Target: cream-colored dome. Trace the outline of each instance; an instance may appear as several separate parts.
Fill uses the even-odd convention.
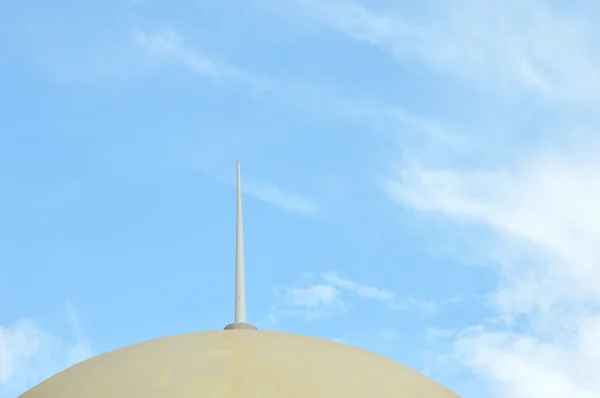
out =
[[[378,355],[351,346],[316,338],[284,333],[246,330],[228,330],[188,334],[158,339],[134,345],[95,357],[64,370],[23,394],[22,398],[246,398],[456,398],[456,395],[430,379],[399,363]]]
[[[320,339],[291,334],[259,331],[251,324],[246,323],[240,170],[239,160],[237,166],[236,282],[235,321],[223,331],[187,334],[154,340],[120,349],[88,360],[64,370],[25,393],[20,398],[458,398],[454,394],[428,378],[401,364],[381,356],[349,346]]]

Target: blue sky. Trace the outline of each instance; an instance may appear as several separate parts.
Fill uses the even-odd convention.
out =
[[[599,7],[592,1],[441,1],[249,0],[209,1],[116,0],[80,2],[29,0],[4,4],[0,19],[0,311],[0,397],[12,397],[58,371],[87,357],[141,341],[179,333],[220,329],[232,321],[235,230],[235,159],[242,161],[249,320],[262,329],[300,333],[341,341],[381,353],[427,374],[464,397],[534,398],[599,397],[597,370],[600,366],[600,175],[600,71],[599,30],[592,17]]]

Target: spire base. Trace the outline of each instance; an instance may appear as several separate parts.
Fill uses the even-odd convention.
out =
[[[257,327],[251,324],[250,324],[243,322],[236,322],[231,324],[230,324],[225,327],[224,330],[257,330]]]

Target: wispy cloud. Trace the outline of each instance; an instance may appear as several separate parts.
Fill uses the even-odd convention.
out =
[[[307,198],[294,194],[286,192],[276,186],[272,185],[249,184],[245,183],[243,187],[244,192],[260,200],[271,204],[291,212],[307,215],[315,215],[321,210],[315,202]]]
[[[510,263],[504,264],[504,275],[511,283],[501,290],[497,297],[499,305],[506,311],[530,312],[536,309],[550,309],[562,299],[584,301],[600,299],[600,294],[597,288],[600,284],[600,252],[595,244],[600,238],[600,214],[595,206],[600,200],[600,189],[594,182],[600,178],[600,165],[595,159],[569,159],[549,155],[539,157],[533,156],[517,171],[464,172],[419,168],[401,171],[398,179],[389,179],[386,189],[394,198],[422,210],[433,211],[485,223],[507,238],[523,240],[553,256],[533,269],[517,267]],[[539,280],[539,272],[544,274],[543,280]],[[506,261],[496,257],[496,261]]]
[[[275,292],[280,298],[284,300],[284,304],[273,308],[269,316],[270,321],[274,323],[282,316],[301,316],[308,320],[314,320],[337,311],[345,311],[348,307],[347,303],[342,299],[340,291],[331,285],[312,285],[304,288],[281,286],[276,287]]]
[[[437,70],[496,90],[529,91],[548,98],[584,102],[597,102],[600,83],[600,60],[595,42],[598,34],[591,19],[580,13],[569,12],[542,1],[499,1],[423,2],[416,10],[398,6],[375,11],[360,3],[341,0],[300,1],[304,10],[327,25],[355,39],[376,47],[402,61],[416,59]]]
[[[442,304],[450,300],[438,302],[427,300],[419,300],[412,298],[398,298],[393,292],[370,285],[343,278],[333,271],[322,274],[320,280],[326,283],[320,282],[299,288],[282,285],[275,288],[276,296],[283,302],[272,309],[271,320],[278,318],[277,314],[286,315],[301,315],[307,319],[312,320],[341,311],[347,311],[351,306],[352,296],[379,302],[394,310],[405,310],[413,308],[428,314],[436,312]],[[311,275],[304,279],[313,279]]]
[[[447,3],[443,11],[434,15],[426,11],[419,18],[408,18],[404,13],[378,14],[360,6],[354,9],[345,2],[336,3],[338,25],[334,25],[332,14],[318,14],[339,30],[387,51],[399,60],[415,58],[434,68],[488,89],[501,90],[503,85],[519,100],[537,100],[536,106],[545,109],[549,120],[560,119],[562,127],[551,131],[540,125],[527,126],[526,130],[514,131],[511,118],[502,126],[507,136],[519,134],[528,141],[527,148],[519,153],[510,145],[493,148],[505,159],[502,163],[491,162],[483,153],[473,153],[468,168],[459,160],[443,166],[416,152],[409,163],[401,159],[395,173],[383,182],[383,187],[393,200],[418,210],[444,216],[473,241],[468,252],[482,255],[489,264],[498,267],[498,287],[489,295],[491,316],[452,336],[452,353],[440,354],[446,367],[451,359],[460,361],[493,388],[494,395],[505,398],[528,398],[591,397],[600,396],[600,384],[591,369],[600,368],[600,342],[592,330],[599,328],[600,312],[600,232],[599,191],[600,165],[595,154],[600,147],[597,137],[598,124],[588,118],[588,127],[581,132],[581,117],[571,118],[568,110],[558,108],[546,100],[570,102],[582,114],[599,101],[600,64],[596,44],[599,30],[591,27],[589,18],[557,8],[548,2],[473,2]],[[430,329],[425,338],[432,343],[439,340],[439,329]],[[488,138],[483,130],[467,139],[483,143]],[[481,227],[492,235],[482,245]],[[447,339],[451,332],[444,330],[442,338]],[[401,40],[411,34],[416,40]],[[352,12],[361,17],[350,18]]]
[[[391,302],[395,299],[395,295],[389,291],[372,286],[348,280],[341,277],[336,273],[331,271],[323,275],[323,279],[328,282],[343,289],[354,292],[362,298],[373,299],[384,302]]]
[[[170,55],[180,59],[196,73],[205,74],[211,76],[218,76],[227,72],[228,66],[221,66],[221,68],[217,68],[213,61],[206,57],[197,53],[193,53],[186,48],[183,44],[182,38],[171,29],[165,28],[155,34],[149,34],[142,32],[135,32],[134,36],[134,40],[137,45],[154,53]],[[221,70],[225,67],[225,71]]]
[[[421,300],[413,298],[399,298],[391,291],[358,282],[348,280],[341,277],[335,272],[331,271],[323,275],[323,279],[334,286],[353,293],[362,298],[375,300],[383,303],[393,309],[399,309],[418,308],[427,313],[432,313],[438,310],[440,306],[447,302],[453,302],[455,299],[437,301],[427,300]]]
[[[133,39],[137,47],[160,59],[174,59],[179,61],[197,75],[212,79],[218,82],[235,84],[238,90],[247,90],[259,96],[267,96],[278,102],[306,113],[325,116],[329,119],[336,118],[367,121],[371,127],[379,126],[387,130],[397,131],[399,126],[406,126],[423,134],[439,137],[446,132],[431,121],[417,117],[404,110],[392,105],[350,96],[331,86],[306,80],[296,80],[293,76],[277,77],[248,69],[242,66],[208,54],[191,46],[177,30],[171,27],[163,27],[151,32],[139,31],[135,32]],[[457,136],[451,138],[457,141]]]
[[[195,73],[216,79],[233,81],[239,84],[244,84],[256,89],[267,90],[271,88],[273,84],[271,80],[250,72],[244,69],[231,64],[214,56],[210,56],[194,50],[187,46],[180,34],[170,27],[164,27],[152,33],[148,33],[141,31],[134,32],[134,41],[137,46],[159,57],[169,56],[180,61]]]
[[[460,339],[456,345],[456,351],[465,363],[490,383],[502,397],[512,398],[539,397],[555,398],[570,397],[580,397],[591,398],[599,396],[600,390],[596,369],[600,367],[600,343],[597,332],[600,325],[600,317],[584,317],[576,325],[565,324],[554,330],[546,329],[543,333],[549,333],[553,336],[547,340],[528,333],[518,333],[479,331],[470,336]],[[574,326],[577,330],[570,332],[566,331]]]
[[[421,167],[404,168],[386,183],[385,189],[394,199],[420,210],[442,214],[455,219],[464,219],[487,226],[497,236],[497,246],[485,249],[489,261],[499,267],[501,279],[491,299],[499,317],[507,322],[487,322],[466,331],[458,338],[455,349],[457,354],[466,364],[484,377],[505,398],[533,397],[556,398],[570,396],[593,397],[600,395],[600,383],[591,369],[600,368],[600,343],[593,331],[600,326],[600,250],[597,244],[600,239],[600,213],[597,205],[600,201],[600,190],[596,182],[600,179],[600,165],[590,148],[599,148],[590,136],[588,147],[577,152],[572,151],[529,153],[527,159],[509,168],[499,167],[495,170],[467,171]]]
[[[32,360],[39,351],[42,344],[43,340],[47,340],[47,336],[34,325],[31,321],[25,320],[21,320],[7,327],[0,327],[0,382],[4,387],[9,383],[18,383],[17,379],[23,378],[23,372],[27,370],[28,362]]]
[[[14,396],[19,394],[48,377],[69,366],[86,359],[92,355],[91,344],[84,334],[71,305],[67,303],[66,308],[76,338],[51,332],[41,327],[40,324],[29,319],[21,319],[8,326],[0,326],[0,396]]]
[[[90,341],[86,336],[80,323],[77,315],[71,303],[67,301],[66,306],[66,310],[69,316],[71,323],[76,335],[76,344],[68,350],[68,361],[70,366],[85,360],[93,356],[93,353]]]

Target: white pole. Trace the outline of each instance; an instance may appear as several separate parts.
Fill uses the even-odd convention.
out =
[[[243,223],[242,218],[242,196],[240,168],[240,162],[238,159],[237,164],[237,214],[236,237],[236,288],[235,311],[235,323],[246,323],[246,318],[245,284],[244,259]]]
[[[240,170],[240,162],[238,159],[237,164],[237,205],[236,240],[236,262],[235,285],[235,312],[234,323],[230,324],[225,327],[226,330],[238,329],[257,330],[256,326],[246,323],[246,307],[245,284],[244,244],[243,237],[242,204],[242,192]]]

